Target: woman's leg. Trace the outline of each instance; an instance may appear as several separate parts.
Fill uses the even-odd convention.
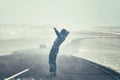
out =
[[[49,62],[50,70],[49,68],[50,73],[52,73],[55,77],[56,73],[56,66],[57,68],[56,63],[57,54],[59,50],[59,48],[52,48],[49,55]]]

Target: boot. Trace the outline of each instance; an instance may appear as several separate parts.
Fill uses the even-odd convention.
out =
[[[55,72],[51,72],[51,73],[47,75],[47,78],[51,78],[56,77],[56,73]]]

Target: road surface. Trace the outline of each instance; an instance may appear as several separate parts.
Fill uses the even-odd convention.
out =
[[[59,55],[57,61],[57,76],[56,80],[120,80],[120,75],[116,72],[114,72],[114,71],[99,65],[84,59],[77,57],[71,56]],[[46,55],[42,54],[33,52],[30,52],[28,50],[28,53],[20,53],[20,52],[15,54],[7,55],[9,56],[3,55],[5,56],[0,56],[0,64],[1,62],[4,66],[4,68],[1,64],[0,72],[1,76],[0,74],[1,79],[3,77],[9,77],[19,72],[28,68],[29,70],[29,71],[24,73],[21,75],[17,76],[17,78],[28,78],[26,79],[31,80],[30,78],[32,77],[37,80],[51,80],[48,78],[46,78],[46,76],[48,73],[49,68],[47,58],[49,57]],[[7,63],[9,64],[6,64]]]

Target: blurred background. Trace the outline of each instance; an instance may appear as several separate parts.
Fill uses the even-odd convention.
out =
[[[54,32],[53,27],[56,27],[60,32],[60,29],[64,28],[70,31],[70,35],[68,36],[66,40],[61,46],[60,51],[60,55],[67,55],[67,56],[71,55],[83,58],[103,65],[113,69],[117,71],[118,72],[120,72],[120,22],[119,24],[120,18],[120,8],[119,10],[120,4],[119,6],[120,2],[119,0],[4,0],[0,0],[0,55],[13,54],[13,52],[18,51],[32,49],[40,49],[41,51],[45,51],[46,54],[49,54],[49,51],[56,36]]]

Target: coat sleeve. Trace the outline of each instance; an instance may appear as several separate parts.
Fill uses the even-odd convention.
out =
[[[67,32],[66,37],[68,36],[70,32]]]
[[[56,28],[54,28],[55,34],[56,32],[57,37],[60,37],[60,34]]]

